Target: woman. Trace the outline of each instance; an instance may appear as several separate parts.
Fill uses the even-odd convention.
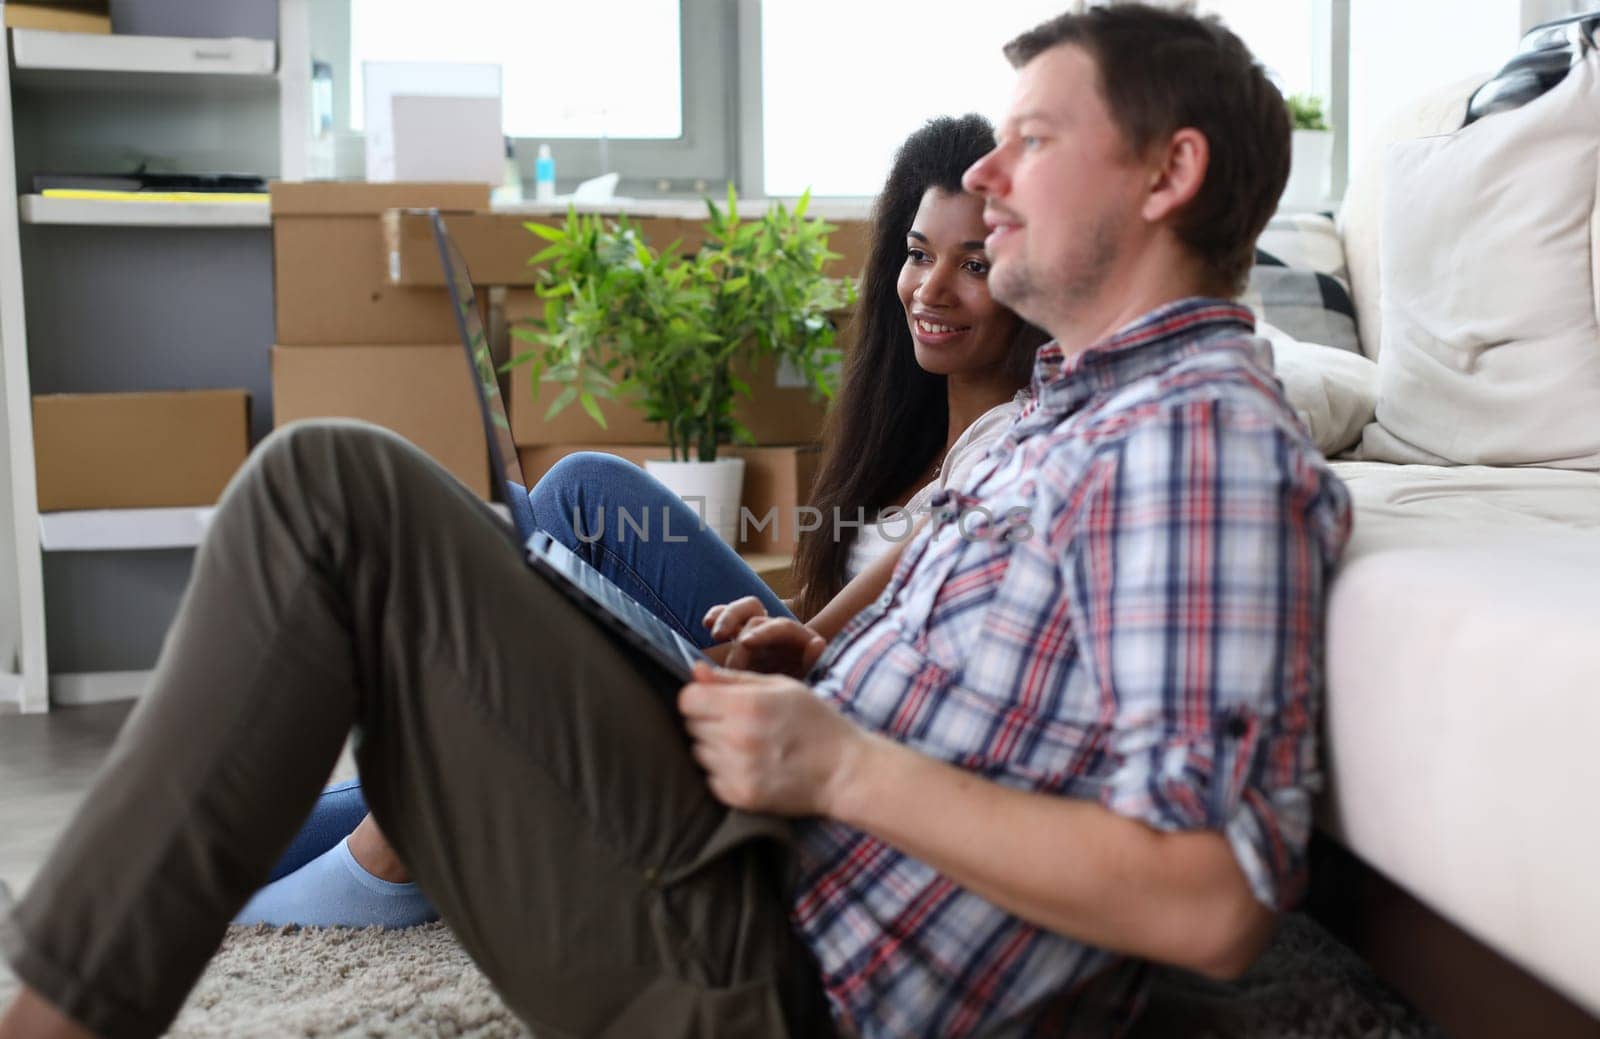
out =
[[[635,466],[609,455],[585,452],[561,460],[529,494],[537,523],[694,642],[707,648],[751,630],[765,617],[800,618],[826,639],[882,590],[915,521],[939,488],[964,486],[1019,410],[1035,352],[1045,336],[989,297],[981,199],[962,193],[961,174],[995,145],[991,126],[979,116],[933,119],[902,144],[874,210],[872,244],[863,277],[852,346],[824,440],[827,446],[811,501],[824,521],[802,536],[794,564],[800,592],[791,611],[683,502]],[[366,811],[357,781],[331,786],[270,880],[236,919],[242,923],[409,926],[436,916]],[[618,508],[671,513],[671,530],[688,532],[685,542],[618,537]],[[734,666],[753,664],[761,636],[729,650]]]

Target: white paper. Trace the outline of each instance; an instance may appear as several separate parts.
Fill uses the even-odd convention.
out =
[[[501,98],[394,95],[393,104],[394,177],[401,181],[468,181],[498,184],[503,179],[504,149]]]
[[[363,64],[366,159],[366,180],[375,181],[396,181],[394,138],[394,96],[401,95],[413,97],[501,98],[501,67],[496,64],[417,62],[367,62]],[[490,183],[499,183],[501,177],[498,173],[486,178]],[[503,159],[503,140],[497,149]]]

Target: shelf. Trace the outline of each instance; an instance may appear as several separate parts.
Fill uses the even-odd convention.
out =
[[[16,79],[21,84],[77,89],[138,89],[171,80],[188,90],[201,83],[260,89],[276,88],[277,47],[274,41],[247,39],[197,39],[170,37],[108,35],[13,29],[12,40]]]
[[[40,547],[46,551],[131,551],[192,548],[198,546],[215,512],[215,506],[192,507],[88,510],[39,513]],[[503,519],[510,520],[509,512],[501,502],[490,505]]]
[[[214,507],[91,510],[42,513],[39,517],[41,547],[46,551],[105,551],[191,548],[198,545],[214,513]]]
[[[265,198],[259,202],[180,202],[59,198],[31,194],[20,197],[20,219],[25,224],[58,225],[185,227],[270,227],[269,205]]]

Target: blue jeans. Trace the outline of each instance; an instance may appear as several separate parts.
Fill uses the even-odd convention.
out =
[[[710,607],[752,594],[761,599],[770,616],[793,616],[774,593],[711,529],[702,527],[697,512],[637,466],[611,455],[584,451],[560,460],[528,494],[536,525],[569,548],[627,593],[703,649],[712,644],[702,619]]]
[[[696,512],[642,469],[611,454],[582,452],[562,458],[527,495],[537,526],[568,547],[641,604],[703,649],[712,644],[702,620],[708,608],[752,594],[761,599],[770,616],[794,616],[788,608],[715,532],[701,524]],[[358,779],[328,787],[268,879],[283,877],[337,845],[368,812]]]

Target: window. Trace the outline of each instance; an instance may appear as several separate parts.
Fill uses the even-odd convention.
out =
[[[679,0],[586,0],[584,4],[505,3],[500,0],[450,0],[448,15],[430,0],[351,0],[351,128],[363,128],[363,61],[420,61],[500,64],[502,71],[503,118],[507,135],[525,138],[677,139],[684,133]]]
[[[793,196],[808,188],[822,196],[871,196],[880,189],[898,143],[928,118],[976,111],[994,120],[1004,112],[1014,75],[1000,48],[1024,29],[1062,12],[1062,0],[1020,0],[990,8],[977,8],[964,0],[921,0],[914,4],[883,4],[849,0],[776,0],[761,7],[762,125],[764,186],[768,195]]]
[[[620,194],[689,193],[723,183],[737,166],[739,123],[734,102],[738,50],[734,0],[518,0],[454,0],[444,7],[424,0],[343,0],[350,15],[342,31],[335,17],[324,19],[338,82],[348,85],[350,128],[359,132],[363,123],[361,62],[370,60],[500,64],[503,74],[504,123],[526,182],[531,181],[537,144],[548,141],[555,157],[558,192],[569,192],[579,181],[611,171],[621,174]]]
[[[1245,42],[1260,63],[1268,69],[1274,81],[1285,95],[1310,93],[1323,99],[1325,113],[1329,108],[1328,58],[1325,32],[1318,26],[1317,0],[1203,0],[1197,7],[1198,13],[1215,15]]]
[[[779,0],[762,6],[763,158],[767,193],[793,196],[808,186],[818,195],[872,195],[879,189],[898,143],[929,116],[977,111],[996,120],[1004,111],[1014,75],[1001,52],[1003,44],[1027,28],[1062,12],[1063,3],[1020,0],[995,9],[1004,15],[974,17],[970,2],[926,0],[914,6],[861,4],[860,0],[816,0],[802,5]],[[1209,0],[1198,5],[1202,13],[1215,13],[1245,40],[1286,93],[1309,92],[1328,98],[1327,35],[1316,19],[1326,0]]]
[[[1378,131],[1395,113],[1427,93],[1468,77],[1486,80],[1516,53],[1521,31],[1521,4],[1516,0],[1409,0],[1402,4],[1354,3],[1351,13],[1350,40],[1350,154],[1353,162],[1361,162]]]

